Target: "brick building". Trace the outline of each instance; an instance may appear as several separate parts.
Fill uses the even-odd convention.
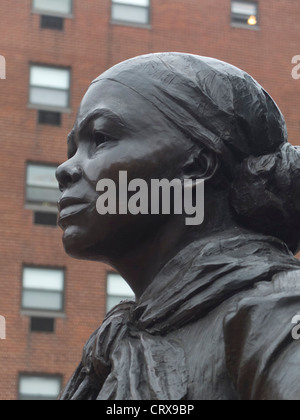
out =
[[[111,269],[104,265],[73,260],[65,255],[61,242],[61,231],[55,226],[57,190],[54,178],[55,167],[66,158],[66,137],[73,124],[80,101],[91,80],[115,63],[140,54],[167,51],[179,51],[214,57],[231,63],[249,72],[271,93],[286,117],[291,142],[299,145],[299,102],[300,82],[292,78],[292,58],[299,53],[300,27],[300,4],[298,0],[260,0],[256,1],[208,0],[14,0],[14,5],[8,0],[2,0],[0,7],[1,24],[0,29],[0,129],[1,143],[0,166],[0,221],[0,338],[4,338],[4,316],[6,323],[6,340],[0,340],[0,399],[21,399],[54,398],[73,371],[80,359],[82,347],[93,330],[101,323],[107,308],[129,293],[117,275],[111,274]]]

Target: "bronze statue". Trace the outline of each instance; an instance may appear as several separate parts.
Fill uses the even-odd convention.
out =
[[[121,274],[135,292],[137,302],[123,302],[110,312],[99,329],[91,336],[84,349],[81,363],[61,396],[64,400],[206,400],[300,399],[300,357],[299,344],[292,336],[292,320],[300,309],[300,263],[293,255],[299,250],[300,234],[300,149],[288,143],[286,126],[283,116],[271,97],[251,76],[233,66],[214,59],[179,53],[161,53],[138,57],[119,64],[107,71],[92,83],[82,101],[74,128],[68,139],[68,161],[58,168],[57,177],[63,194],[59,204],[60,220],[66,252],[73,257],[109,263]],[[141,178],[150,184],[151,179],[178,179],[205,180],[205,220],[200,226],[186,226],[184,214],[97,214],[96,203],[100,193],[95,190],[100,179],[107,178],[116,182],[120,171],[127,171],[129,179]]]

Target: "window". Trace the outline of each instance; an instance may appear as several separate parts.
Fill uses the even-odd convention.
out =
[[[29,267],[24,267],[23,272],[22,299],[22,309],[42,312],[63,312],[64,308],[64,270],[58,269],[37,268]]]
[[[131,23],[138,24],[149,24],[150,20],[150,0],[112,0],[112,20],[114,21]]]
[[[30,330],[31,332],[48,333],[54,333],[55,329],[55,319],[53,318],[36,317],[32,317],[30,320]]]
[[[109,273],[107,279],[107,312],[117,305],[123,300],[129,299],[134,300],[135,296],[132,290],[122,277],[118,274],[113,273]]]
[[[41,212],[36,211],[35,213],[34,211],[33,221],[35,225],[46,226],[57,227],[57,213]]]
[[[45,15],[41,15],[40,26],[44,29],[49,29],[63,31],[64,27],[64,19],[61,17],[51,16]]]
[[[63,111],[69,107],[70,76],[70,69],[66,69],[36,65],[31,65],[30,70],[30,81],[29,104],[37,108],[41,109],[58,108]]]
[[[38,124],[43,124],[47,125],[60,126],[61,124],[61,113],[52,111],[39,110],[38,113]]]
[[[238,1],[232,0],[231,5],[231,9],[232,23],[240,25],[247,27],[258,27],[258,5],[256,2],[242,1]]]
[[[55,176],[56,166],[37,164],[32,164],[27,164],[26,185],[26,203],[35,207],[37,211],[53,212],[57,213],[57,202],[61,194],[58,187],[58,183]]]
[[[32,7],[33,11],[42,14],[46,15],[59,16],[67,16],[71,14],[72,12],[72,0],[33,0]]]
[[[40,27],[45,29],[49,29],[62,31],[64,28],[64,17],[72,17],[72,0],[33,0],[32,5],[32,10],[36,13],[41,14]]]
[[[24,375],[19,376],[19,400],[36,400],[34,401],[43,400],[56,400],[61,391],[62,385],[62,378],[59,376],[33,375]]]

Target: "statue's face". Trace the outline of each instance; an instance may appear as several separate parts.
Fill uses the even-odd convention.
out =
[[[63,191],[60,203],[59,225],[64,231],[63,241],[67,252],[74,257],[107,261],[112,257],[119,256],[138,246],[156,232],[161,225],[166,222],[168,216],[156,215],[116,215],[112,214],[100,215],[96,207],[97,200],[102,193],[96,191],[97,182],[104,179],[113,180],[118,188],[119,171],[127,171],[129,181],[133,179],[145,179],[149,185],[151,179],[171,179],[182,177],[182,167],[187,160],[194,145],[147,100],[133,90],[118,83],[104,79],[91,85],[82,101],[74,128],[69,140],[69,160],[58,168],[57,177]]]

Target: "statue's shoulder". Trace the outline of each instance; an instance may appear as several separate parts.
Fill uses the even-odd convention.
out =
[[[232,326],[241,322],[244,323],[245,317],[248,319],[247,324],[249,326],[250,319],[252,324],[260,325],[260,330],[269,319],[273,319],[278,312],[282,312],[282,320],[291,319],[290,316],[295,315],[295,311],[300,313],[300,270],[295,270],[283,271],[273,276],[272,281],[265,281],[256,283],[253,289],[243,293],[235,301],[225,319],[225,326],[229,325]],[[262,323],[256,323],[260,317],[265,321]]]
[[[260,282],[250,291],[244,294],[227,315],[223,324],[227,367],[232,379],[242,398],[249,399],[271,398],[275,397],[280,399],[280,395],[275,396],[267,385],[268,381],[273,383],[278,381],[276,374],[282,364],[276,365],[285,355],[292,354],[288,357],[284,367],[287,371],[293,365],[296,355],[300,356],[296,343],[292,336],[294,326],[293,321],[296,315],[300,313],[300,270],[292,270],[275,274],[271,282]],[[292,390],[288,390],[292,396]]]
[[[236,313],[246,307],[254,307],[259,306],[261,303],[281,301],[284,297],[285,301],[289,297],[293,297],[293,300],[300,298],[300,268],[298,269],[279,272],[272,277],[271,281],[265,281],[257,282],[252,289],[240,295],[241,297],[236,300],[235,308],[232,312]]]

